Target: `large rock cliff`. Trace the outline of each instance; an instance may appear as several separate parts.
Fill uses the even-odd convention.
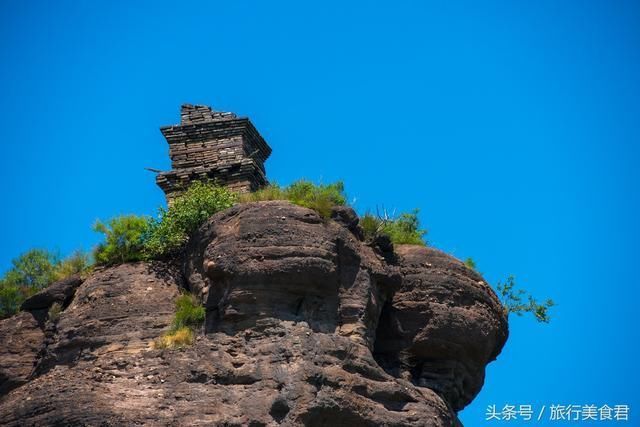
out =
[[[481,277],[454,258],[430,247],[391,245],[383,240],[370,245],[364,243],[355,213],[348,208],[335,208],[332,220],[321,219],[316,212],[285,202],[245,203],[214,215],[192,238],[181,258],[166,262],[134,263],[98,269],[84,280],[76,277],[57,283],[25,303],[20,314],[0,322],[0,419],[4,425],[194,425],[257,426],[285,425],[370,426],[459,426],[456,413],[471,401],[483,386],[485,365],[497,357],[507,337],[507,321],[497,297]],[[206,305],[206,321],[192,348],[155,350],[150,344],[169,326],[174,312],[174,301],[183,288],[197,294]],[[56,301],[65,308],[55,322],[47,318],[47,310]]]

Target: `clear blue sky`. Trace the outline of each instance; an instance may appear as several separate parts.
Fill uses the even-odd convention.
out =
[[[463,259],[471,255],[492,284],[510,273],[535,294],[557,300],[553,323],[541,326],[528,318],[511,318],[511,336],[500,358],[488,368],[485,389],[461,415],[467,426],[482,425],[488,404],[630,404],[633,419],[640,419],[638,358],[638,271],[640,155],[640,7],[636,1],[554,1],[520,2],[361,2],[201,2],[71,2],[2,1],[0,8],[0,174],[3,192],[0,213],[0,272],[9,268],[11,258],[32,247],[58,249],[63,255],[77,248],[90,249],[100,237],[89,230],[94,220],[122,213],[153,214],[164,198],[146,167],[169,168],[167,145],[157,128],[178,122],[180,103],[202,103],[248,116],[275,150],[267,165],[269,178],[284,184],[301,177],[327,182],[342,178],[359,211],[382,206],[404,210],[418,206],[431,244]]]

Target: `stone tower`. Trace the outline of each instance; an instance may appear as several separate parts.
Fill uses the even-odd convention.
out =
[[[234,113],[213,111],[209,106],[184,104],[181,108],[181,121],[179,125],[161,127],[161,131],[169,144],[169,152],[172,164],[172,170],[158,173],[156,180],[157,184],[164,192],[169,203],[186,188],[191,182],[197,180],[214,182],[237,192],[252,192],[268,184],[264,164],[272,150],[247,117],[237,117]]]

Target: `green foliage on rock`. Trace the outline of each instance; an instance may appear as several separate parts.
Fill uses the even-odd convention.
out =
[[[89,257],[81,251],[77,251],[69,257],[61,260],[57,254],[43,249],[31,249],[13,260],[11,267],[0,280],[0,318],[8,317],[16,313],[25,299],[45,288],[55,281],[63,279],[77,273],[85,271],[90,266]]]
[[[41,249],[33,249],[24,253],[12,261],[12,266],[0,280],[0,318],[8,317],[19,311],[20,306],[24,300],[47,286],[56,279],[55,270],[55,266],[58,261],[56,256],[51,252]]]
[[[346,198],[343,182],[339,181],[331,184],[315,184],[306,180],[299,180],[286,187],[279,187],[276,183],[252,193],[243,194],[239,197],[241,202],[261,201],[272,200],[287,200],[297,205],[309,208],[318,212],[321,217],[326,218],[330,218],[332,206],[346,205]]]
[[[370,213],[366,213],[361,218],[360,216],[359,225],[363,231],[364,237],[367,242],[371,242],[377,238],[382,232],[383,222],[381,218],[375,216]]]
[[[31,249],[18,257],[12,261],[12,267],[5,275],[3,279],[4,282],[18,285],[36,292],[44,288],[56,279],[56,274],[55,267],[58,262],[58,257],[52,252],[42,249]]]
[[[54,275],[56,280],[61,280],[76,274],[86,273],[90,269],[92,264],[90,255],[82,251],[74,251],[72,254],[55,265]]]
[[[205,319],[205,309],[195,296],[189,293],[180,295],[175,303],[176,311],[169,330],[153,342],[154,347],[159,349],[170,348],[182,348],[193,344],[195,334],[195,330],[201,326]]]
[[[148,217],[133,215],[123,215],[111,219],[105,223],[97,221],[93,227],[94,231],[105,234],[105,241],[99,244],[94,251],[94,257],[97,264],[110,265],[134,261],[138,261],[144,259],[144,242],[150,227],[150,221]]]
[[[191,294],[183,294],[177,299],[175,304],[176,308],[176,313],[172,325],[172,330],[174,331],[184,327],[196,328],[201,326],[205,319],[205,309],[195,296]]]
[[[346,197],[344,191],[344,184],[340,181],[329,184],[313,184],[312,182],[304,180],[300,180],[293,183],[285,189],[288,200],[295,204],[315,210],[324,218],[329,218],[331,214],[331,210],[333,206],[346,204]]]
[[[379,235],[387,235],[394,244],[406,244],[427,245],[423,237],[427,234],[427,230],[421,229],[418,216],[418,209],[408,213],[402,213],[395,218],[391,218],[386,213],[382,216],[375,216],[369,213],[365,214],[361,219],[359,223],[363,231],[366,241],[374,241]]]
[[[144,242],[144,250],[146,255],[151,258],[157,258],[165,256],[180,249],[186,242],[192,233],[212,215],[234,205],[238,196],[224,187],[196,181],[181,195],[175,199],[168,209],[161,208],[158,219],[151,220],[149,229]]]
[[[507,278],[505,282],[499,282],[497,285],[498,294],[507,314],[513,313],[521,317],[525,313],[531,313],[538,322],[548,323],[550,320],[548,310],[555,305],[554,300],[548,299],[544,302],[540,303],[526,291],[521,289],[516,289],[515,277],[511,275]]]
[[[476,262],[470,257],[468,257],[464,262],[465,266],[472,270],[476,270]]]

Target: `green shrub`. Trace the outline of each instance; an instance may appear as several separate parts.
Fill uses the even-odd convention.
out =
[[[180,196],[175,199],[168,209],[160,208],[159,219],[151,221],[149,231],[144,246],[146,255],[151,258],[156,258],[164,256],[176,251],[182,247],[192,233],[212,215],[231,206],[236,202],[237,196],[226,188],[207,183],[196,181]]]
[[[153,342],[153,348],[181,348],[193,344],[195,330],[201,326],[205,319],[205,309],[195,296],[191,294],[182,294],[175,302],[176,311],[170,329],[160,337]]]
[[[382,233],[383,223],[382,219],[373,215],[369,213],[365,213],[361,218],[360,216],[359,225],[363,232],[365,240],[369,242],[375,241],[373,240]]]
[[[330,217],[332,207],[346,204],[346,197],[344,191],[344,184],[340,181],[329,184],[315,184],[306,180],[299,180],[286,187],[282,188],[275,184],[268,186],[253,193],[243,194],[239,197],[241,202],[272,200],[287,200],[297,205],[309,208],[318,212],[321,217],[326,218]]]
[[[2,280],[10,284],[14,284],[32,290],[34,293],[44,288],[56,279],[55,267],[58,262],[58,257],[53,253],[43,249],[31,249],[18,257],[12,261],[12,267],[5,275]]]
[[[68,257],[56,264],[54,268],[54,276],[56,281],[64,279],[73,275],[85,273],[91,266],[90,256],[86,253],[78,250],[73,253]]]
[[[172,325],[172,330],[174,331],[184,327],[197,328],[205,321],[205,309],[195,296],[191,294],[182,294],[175,302],[176,310]]]
[[[476,270],[476,268],[477,266],[475,261],[470,257],[468,257],[464,262],[465,266],[472,270]]]
[[[247,193],[243,193],[239,195],[239,202],[243,203],[246,202],[267,201],[280,200],[288,200],[285,189],[281,187],[277,184],[273,183],[254,192]]]
[[[359,223],[363,231],[365,239],[370,242],[374,240],[381,234],[387,235],[394,244],[407,244],[426,245],[424,237],[427,233],[425,229],[420,229],[418,214],[419,211],[416,209],[409,213],[402,213],[395,219],[391,218],[386,214],[383,216],[375,216],[369,213],[366,214],[361,218]]]
[[[550,320],[548,310],[555,305],[554,300],[548,299],[541,304],[526,291],[521,289],[516,289],[515,277],[510,275],[503,284],[501,281],[497,285],[498,294],[504,307],[505,311],[507,315],[511,313],[521,316],[525,313],[532,313],[538,322],[548,323]]]
[[[41,249],[32,249],[22,254],[18,257],[12,260],[12,266],[4,275],[0,280],[0,319],[11,316],[19,311],[20,306],[24,300],[47,286],[55,280],[55,265],[57,262],[57,256],[49,251]]]
[[[104,233],[105,237],[105,241],[97,246],[94,252],[94,257],[97,264],[110,265],[127,262],[136,261],[143,259],[144,239],[149,231],[150,225],[148,217],[132,215],[124,215],[113,218],[106,223],[97,221],[93,228],[96,232]]]
[[[344,193],[344,184],[340,181],[330,184],[319,184],[317,185],[305,180],[300,180],[291,184],[286,190],[288,198],[292,203],[315,210],[324,218],[329,218],[331,214],[331,210],[333,206],[346,204],[346,197]]]

